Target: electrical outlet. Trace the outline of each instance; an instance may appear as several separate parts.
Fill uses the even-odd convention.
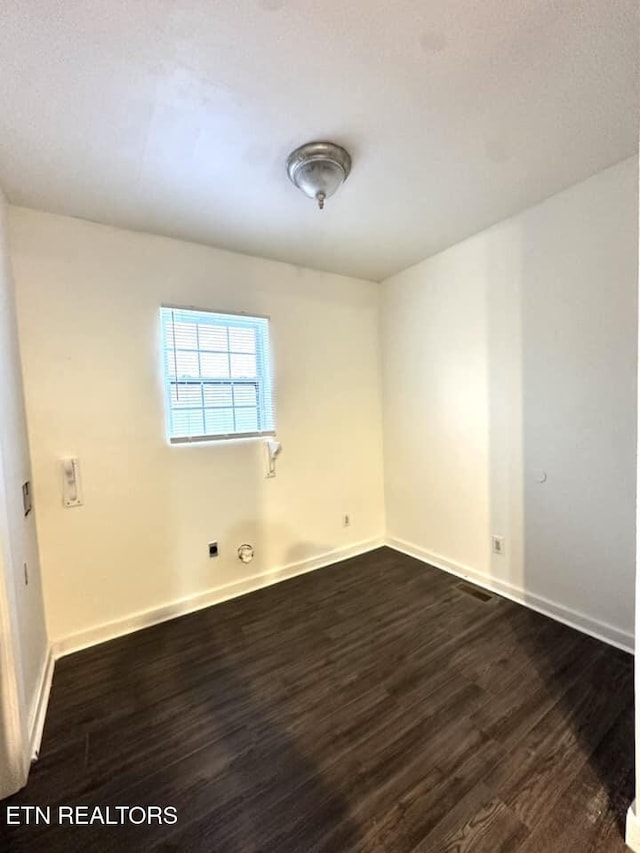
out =
[[[493,535],[492,538],[492,549],[493,553],[501,555],[504,554],[505,547],[504,538],[503,536]]]
[[[217,541],[215,542],[210,542],[208,546],[209,556],[210,558],[217,557],[218,555],[218,545]]]
[[[350,527],[351,525],[351,518],[349,514],[344,514],[343,517],[343,527]]]

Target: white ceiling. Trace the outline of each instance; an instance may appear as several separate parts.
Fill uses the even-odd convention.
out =
[[[0,29],[0,178],[11,202],[377,280],[407,266],[637,151],[638,83],[638,0],[205,0],[3,0]],[[347,145],[355,160],[351,177],[322,213],[289,183],[283,164],[291,148],[317,137]]]

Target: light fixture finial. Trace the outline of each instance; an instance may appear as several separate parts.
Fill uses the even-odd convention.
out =
[[[330,142],[312,142],[301,146],[290,154],[287,161],[287,171],[292,182],[309,197],[317,201],[319,209],[322,210],[326,199],[334,194],[350,173],[351,167],[351,158],[348,152],[342,147]]]

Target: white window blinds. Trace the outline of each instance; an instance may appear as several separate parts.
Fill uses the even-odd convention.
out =
[[[274,434],[274,423],[269,346],[269,321],[265,318],[225,314],[162,306],[161,311],[167,427],[169,441],[174,443]]]

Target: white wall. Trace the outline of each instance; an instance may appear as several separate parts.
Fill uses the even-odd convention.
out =
[[[388,535],[404,548],[460,571],[471,569],[503,591],[519,594],[533,604],[555,607],[558,614],[629,647],[633,630],[635,509],[637,296],[637,160],[633,157],[480,234],[389,279],[383,286],[382,315],[386,507]],[[506,554],[491,554],[491,533],[505,536]],[[537,482],[543,471],[547,482]]]
[[[28,758],[28,738],[32,733],[47,659],[48,645],[45,625],[34,511],[24,517],[22,498],[22,484],[31,478],[17,332],[14,292],[7,242],[6,204],[0,192],[0,639],[3,647],[0,651],[0,797],[12,790],[20,780],[19,769],[21,754]],[[27,563],[29,583],[25,584],[23,565]]]
[[[378,288],[375,284],[28,210],[11,208],[11,235],[38,515],[48,627],[53,641],[156,607],[340,549],[370,545],[384,533],[378,334]],[[223,442],[194,446],[168,446],[164,434],[163,396],[159,380],[158,309],[162,302],[271,315],[275,367],[277,435],[283,446],[275,479],[265,481],[261,441]],[[62,508],[59,457],[72,454],[80,459],[85,505],[74,509]],[[236,557],[236,548],[246,541],[256,546],[256,560],[245,567]],[[208,559],[207,542],[219,540],[220,558]],[[353,525],[344,529],[341,516],[349,512]]]

